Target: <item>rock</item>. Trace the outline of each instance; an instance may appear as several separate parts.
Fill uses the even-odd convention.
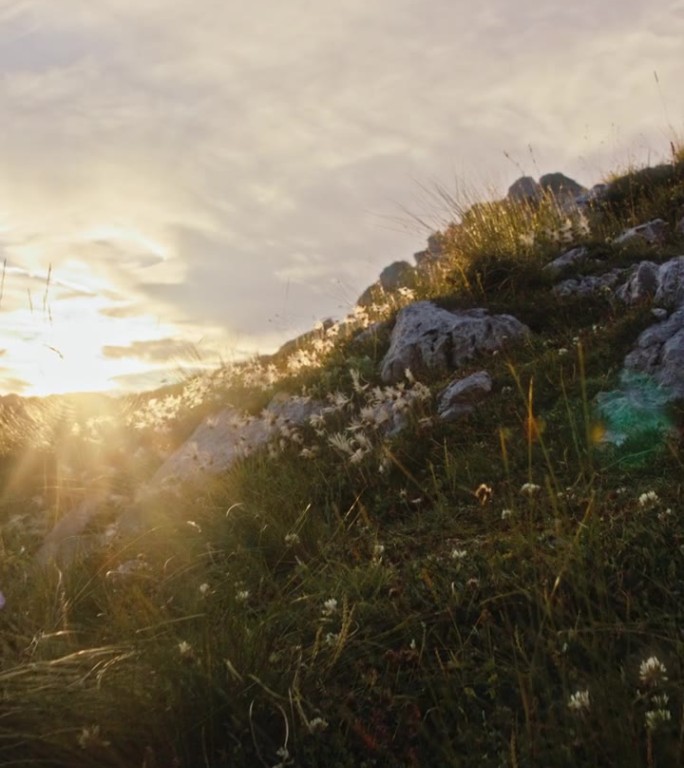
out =
[[[274,355],[268,356],[272,359],[275,359],[288,356],[296,352],[303,347],[307,346],[316,340],[324,338],[326,331],[334,325],[335,321],[328,317],[321,323],[319,328],[304,333],[286,342],[278,349]]]
[[[585,297],[601,293],[612,294],[614,287],[624,275],[624,270],[620,269],[614,269],[609,272],[602,275],[568,279],[559,283],[552,288],[552,292],[559,297],[567,297],[574,296]]]
[[[529,329],[515,318],[509,315],[490,316],[485,308],[453,312],[442,309],[427,301],[421,301],[403,308],[398,314],[396,323],[391,335],[390,348],[381,364],[381,378],[388,384],[404,379],[406,368],[414,374],[431,371],[444,372],[458,367],[477,354],[498,351],[508,342],[521,338],[529,333]]]
[[[609,189],[609,185],[601,183],[595,185],[587,192],[578,195],[575,199],[575,203],[580,207],[588,206],[594,203],[599,202],[603,199]]]
[[[632,241],[641,240],[651,245],[657,244],[661,244],[666,240],[668,223],[661,219],[655,219],[648,222],[626,230],[613,240],[614,244],[625,244]]]
[[[680,219],[678,221],[675,226],[675,231],[677,235],[684,236],[684,215],[682,215]]]
[[[548,272],[559,272],[568,267],[587,261],[588,251],[585,247],[575,247],[570,250],[565,252],[544,267],[544,270]]]
[[[668,400],[684,399],[684,306],[674,312],[665,320],[652,325],[640,334],[634,348],[625,358],[624,365],[626,371],[647,374],[654,380],[666,395]]]
[[[648,261],[642,261],[637,266],[630,278],[616,289],[615,296],[626,304],[631,304],[636,303],[645,299],[654,297],[658,286],[658,266],[652,262]]]
[[[382,271],[377,281],[366,288],[358,299],[356,303],[359,307],[367,307],[380,300],[382,296],[385,292],[392,292],[404,287],[414,287],[416,268],[406,261],[396,261],[391,264]]]
[[[390,292],[402,287],[408,287],[413,279],[415,269],[408,261],[396,261],[383,269],[379,277],[379,283],[384,290]]]
[[[118,503],[119,513],[114,523],[102,533],[85,534],[89,525],[111,509],[112,495],[91,493],[86,499],[65,514],[47,535],[36,555],[36,561],[43,566],[53,562],[66,566],[77,557],[103,545],[120,532],[132,533],[145,526],[146,522],[141,516],[140,501],[148,501],[164,491],[172,491],[183,482],[200,480],[204,477],[225,472],[236,461],[248,455],[285,431],[290,431],[308,421],[311,416],[323,411],[324,405],[306,398],[277,395],[259,417],[250,417],[233,408],[227,408],[215,415],[205,418],[187,441],[174,452],[138,491],[134,499],[123,499],[124,503]]]
[[[278,435],[282,429],[289,429],[305,424],[313,414],[323,411],[323,404],[301,397],[282,397],[276,396],[259,417],[249,417],[234,408],[230,407],[215,415],[205,418],[186,442],[171,455],[156,472],[143,489],[144,496],[164,487],[186,481],[199,479],[204,474],[215,475],[226,471],[235,461],[248,455]]]
[[[571,200],[573,203],[577,197],[587,192],[586,188],[581,185],[572,179],[558,172],[543,175],[539,181],[539,185],[544,192],[551,193],[557,200]]]
[[[442,420],[451,421],[472,413],[478,403],[482,401],[492,390],[492,380],[488,372],[483,370],[461,379],[455,380],[442,391],[438,397],[438,415]]]
[[[443,258],[444,254],[442,240],[442,236],[438,233],[434,233],[428,237],[428,245],[427,249],[414,253],[414,259],[417,267],[420,269],[428,268]]]
[[[658,305],[673,308],[681,306],[684,302],[684,256],[679,256],[669,260],[658,266],[657,277],[657,285],[654,297],[654,303]]]
[[[92,493],[66,513],[62,517],[49,532],[35,555],[35,559],[38,564],[44,566],[52,562],[62,565],[70,563],[78,556],[84,555],[94,547],[104,543],[103,536],[92,535],[84,535],[84,532],[91,523],[103,514],[107,500],[106,494],[100,493]]]
[[[538,201],[542,195],[542,187],[536,182],[534,178],[527,176],[523,176],[516,180],[509,188],[506,197],[509,200],[518,202],[529,201]]]

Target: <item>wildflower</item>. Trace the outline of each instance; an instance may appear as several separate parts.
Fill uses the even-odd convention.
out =
[[[654,505],[660,500],[656,492],[651,490],[640,495],[638,501],[640,507],[649,507]]]
[[[194,652],[191,644],[184,640],[183,640],[178,643],[178,650],[180,654],[183,659],[190,659],[194,656]]]
[[[238,602],[245,602],[249,599],[250,595],[249,590],[237,590],[235,597]]]
[[[462,549],[453,549],[451,553],[451,559],[459,561],[464,559],[467,555],[467,551]]]
[[[558,355],[561,356],[568,354],[568,349],[566,348],[559,348],[557,351]]]
[[[660,709],[650,710],[645,713],[645,720],[646,726],[649,731],[654,731],[661,725],[671,721],[671,712],[667,709],[658,708]]]
[[[354,454],[354,450],[349,439],[341,433],[335,433],[329,437],[328,440],[329,444],[341,451],[350,455]]]
[[[199,590],[202,595],[202,596],[206,596],[211,588],[207,582],[203,583],[199,586]]]
[[[474,494],[478,500],[481,506],[485,505],[491,500],[493,493],[493,489],[489,486],[483,483],[475,490]]]
[[[350,369],[349,373],[352,380],[352,384],[354,391],[358,394],[362,393],[368,386],[367,384],[363,385],[361,383],[360,376],[360,372],[355,369]]]
[[[501,519],[504,520],[509,518],[513,515],[513,511],[511,509],[507,508],[502,510],[501,515]]]
[[[296,533],[292,532],[285,535],[284,539],[286,546],[294,546],[300,543],[300,536]]]
[[[586,690],[578,690],[570,696],[567,705],[570,710],[576,713],[582,713],[590,710],[590,698],[589,691],[585,689]]]
[[[521,485],[520,492],[529,496],[532,496],[538,493],[542,489],[539,485],[532,483],[528,482]]]
[[[655,656],[651,656],[645,660],[640,664],[639,675],[641,682],[646,686],[654,687],[660,683],[667,681],[667,671],[665,665]]]
[[[325,644],[329,646],[335,646],[339,640],[339,634],[330,632],[325,635],[324,640]]]
[[[100,725],[94,725],[89,727],[84,726],[78,738],[78,744],[83,749],[102,747],[108,747],[111,743],[103,739],[100,734]]]
[[[335,598],[331,598],[323,602],[322,615],[328,617],[333,615],[337,611],[338,602]]]
[[[316,717],[309,721],[308,726],[310,733],[314,733],[323,731],[327,729],[329,725],[328,721],[320,717]]]

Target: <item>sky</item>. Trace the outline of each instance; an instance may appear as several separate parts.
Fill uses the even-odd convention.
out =
[[[684,0],[516,0],[133,0],[0,0],[0,268],[0,392],[27,395],[69,391],[130,391],[176,380],[189,370],[270,351],[327,317],[342,318],[384,267],[423,248],[428,232],[416,226],[413,214],[434,219],[434,229],[449,218],[425,193],[436,186],[502,196],[516,177],[562,171],[589,187],[617,168],[666,160],[670,141],[684,138]]]

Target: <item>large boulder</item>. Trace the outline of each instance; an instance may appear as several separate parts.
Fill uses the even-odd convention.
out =
[[[440,308],[428,301],[421,301],[408,306],[400,311],[391,336],[390,347],[381,365],[381,377],[387,384],[403,380],[407,369],[416,374],[435,372],[445,372],[459,367],[478,354],[497,351],[507,343],[524,337],[530,330],[511,315],[489,315],[488,310],[480,308],[453,312]]]

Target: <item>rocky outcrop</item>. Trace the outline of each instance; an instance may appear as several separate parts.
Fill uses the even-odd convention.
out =
[[[562,209],[571,209],[580,205],[580,198],[586,198],[589,193],[584,187],[574,180],[559,172],[544,174],[538,181],[529,176],[523,176],[516,180],[508,189],[506,199],[515,202],[538,202],[546,195],[551,195]]]
[[[158,489],[190,480],[195,480],[206,474],[218,474],[225,471],[236,461],[247,456],[283,431],[287,431],[306,423],[312,415],[323,410],[323,404],[301,397],[276,396],[259,417],[250,417],[232,407],[227,408],[219,413],[205,418],[186,442],[162,464],[142,490],[144,494],[153,493]]]
[[[668,401],[684,398],[684,307],[680,307],[665,319],[652,325],[640,334],[633,349],[625,358],[624,365],[626,371],[648,374],[657,385]],[[684,285],[680,285],[680,290],[684,290]]]
[[[540,200],[542,193],[541,187],[533,177],[528,176],[524,176],[517,179],[509,188],[505,199],[517,202],[532,201]]]
[[[412,287],[415,282],[415,268],[408,261],[397,261],[384,268],[380,274],[379,279],[365,290],[356,302],[358,306],[363,307],[369,306],[375,302],[386,292],[394,292],[403,287],[408,288]]]
[[[515,318],[509,315],[490,315],[486,309],[475,309],[451,312],[440,308],[428,301],[421,301],[404,308],[399,313],[391,336],[390,347],[381,365],[381,377],[384,382],[390,383],[402,380],[408,368],[414,375],[448,371],[459,367],[478,354],[496,352],[506,344],[521,338],[529,333],[529,329]]]

